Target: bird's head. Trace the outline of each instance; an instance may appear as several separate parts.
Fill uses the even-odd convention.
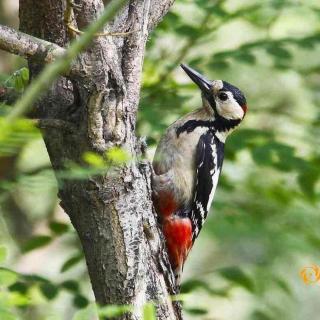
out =
[[[238,88],[223,80],[209,80],[193,69],[186,65],[181,64],[182,68],[192,80],[201,89],[204,105],[210,108],[213,116],[217,125],[221,127],[221,131],[226,131],[235,128],[243,119],[247,111],[246,99],[243,93]]]

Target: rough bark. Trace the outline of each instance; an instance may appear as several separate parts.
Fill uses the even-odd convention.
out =
[[[105,31],[136,31],[124,38],[114,37],[96,37],[87,51],[78,57],[78,73],[59,78],[49,92],[38,104],[35,111],[37,118],[71,123],[76,130],[67,130],[50,126],[43,130],[45,142],[54,170],[58,171],[64,168],[68,160],[82,165],[82,154],[89,150],[102,154],[110,147],[117,146],[129,151],[134,160],[130,163],[107,174],[80,181],[64,180],[59,192],[62,206],[69,216],[81,240],[96,301],[101,304],[131,304],[141,307],[147,300],[160,301],[157,306],[158,319],[181,319],[179,306],[171,303],[167,297],[174,292],[174,282],[161,235],[158,228],[150,197],[150,168],[147,162],[140,162],[136,159],[141,153],[141,144],[135,135],[136,115],[138,107],[142,68],[145,46],[150,30],[161,20],[174,0],[131,0],[114,21],[107,26]],[[27,34],[44,39],[64,48],[70,40],[64,22],[65,0],[20,0],[20,29]],[[103,8],[103,0],[79,0],[75,3],[82,6],[75,13],[75,25],[81,29],[94,20]],[[33,76],[42,68],[36,59],[29,58],[29,63]],[[123,316],[123,319],[141,319],[138,308],[134,314]]]
[[[37,59],[41,63],[49,63],[53,61],[57,56],[62,55],[66,50],[52,43],[17,31],[11,28],[4,26],[0,26],[0,49],[5,50],[11,53],[20,55],[27,59],[32,57],[35,61]]]

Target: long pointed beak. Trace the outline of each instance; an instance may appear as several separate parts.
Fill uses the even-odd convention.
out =
[[[201,90],[206,94],[208,94],[209,93],[211,88],[212,88],[212,82],[207,79],[202,75],[195,70],[188,66],[184,64],[181,64],[181,68],[184,70],[194,83],[196,83]]]

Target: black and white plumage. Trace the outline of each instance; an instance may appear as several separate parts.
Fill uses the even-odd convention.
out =
[[[190,113],[173,123],[166,131],[158,145],[153,163],[154,173],[152,179],[154,205],[161,221],[163,230],[166,240],[171,264],[177,275],[180,276],[184,262],[206,219],[211,206],[222,168],[225,141],[227,137],[242,121],[247,110],[245,97],[239,89],[224,81],[220,80],[209,81],[200,74],[189,67],[182,65],[182,67],[189,76],[201,89],[203,104],[202,108]]]
[[[224,153],[224,144],[215,135],[213,129],[210,129],[200,137],[196,151],[196,174],[194,192],[194,197],[192,205],[192,209],[190,218],[193,226],[193,242],[198,235],[206,218],[211,205],[218,181],[221,172]]]

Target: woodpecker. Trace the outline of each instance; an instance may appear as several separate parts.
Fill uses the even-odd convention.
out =
[[[181,64],[182,68],[196,85],[200,88],[202,96],[202,107],[184,116],[170,125],[158,144],[153,161],[152,185],[154,206],[159,217],[166,242],[171,265],[176,277],[176,282],[179,287],[184,263],[207,217],[214,195],[222,167],[224,155],[224,147],[227,136],[239,126],[247,111],[247,105],[245,96],[238,88],[223,80],[215,80],[211,81],[187,65]]]

